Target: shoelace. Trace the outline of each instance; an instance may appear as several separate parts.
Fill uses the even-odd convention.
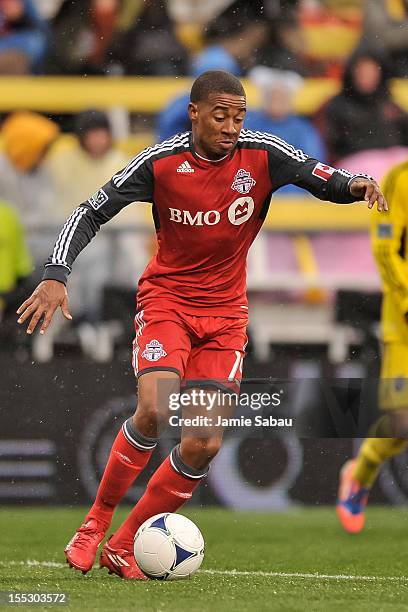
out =
[[[89,548],[89,544],[93,543],[93,540],[98,536],[100,532],[95,531],[95,529],[90,527],[81,527],[78,531],[74,543],[76,547],[83,550],[87,550]]]

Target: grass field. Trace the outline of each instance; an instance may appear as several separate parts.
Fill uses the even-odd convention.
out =
[[[94,610],[156,612],[298,611],[400,611],[408,609],[408,510],[373,508],[368,509],[367,530],[359,536],[348,536],[339,529],[333,510],[328,508],[295,510],[284,514],[242,513],[211,509],[186,512],[201,528],[206,542],[206,552],[202,570],[192,580],[176,582],[150,581],[146,583],[127,582],[96,568],[86,576],[65,566],[62,550],[83,517],[84,511],[55,508],[5,508],[0,510],[0,590],[24,592],[66,592],[69,597],[69,605],[32,606],[31,609]],[[115,524],[125,515],[117,513]],[[29,607],[13,606],[23,610]]]

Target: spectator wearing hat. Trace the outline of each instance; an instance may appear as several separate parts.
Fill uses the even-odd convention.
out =
[[[0,198],[9,202],[15,207],[26,230],[33,230],[57,218],[55,206],[55,193],[52,175],[47,164],[49,150],[59,133],[59,128],[54,122],[36,113],[23,111],[11,114],[3,123],[1,133],[4,148],[0,154]],[[37,235],[30,232],[28,236],[30,247],[35,261],[41,263],[51,244]]]
[[[123,153],[114,147],[111,128],[107,114],[99,110],[90,109],[77,114],[74,127],[75,141],[73,146],[60,148],[49,160],[50,167],[56,188],[56,202],[60,219],[66,219],[77,205],[90,197],[129,161]],[[101,241],[85,252],[79,261],[80,273],[72,276],[72,305],[75,312],[77,321],[95,322],[100,318],[103,286],[109,281],[110,271],[109,265],[110,245],[108,237],[104,235]]]
[[[252,66],[256,56],[256,50],[266,38],[267,27],[264,21],[231,21],[231,17],[223,16],[215,19],[207,26],[206,37],[208,46],[192,60],[190,74],[194,78],[209,70],[224,70],[240,77],[248,67]],[[157,120],[157,138],[159,142],[168,138],[179,132],[190,130],[191,126],[187,111],[189,100],[189,93],[186,93],[172,100],[160,113]]]
[[[58,212],[61,218],[65,219],[79,202],[84,201],[122,167],[128,162],[126,156],[114,146],[111,128],[107,114],[99,110],[90,110],[82,111],[77,115],[74,126],[75,141],[73,146],[61,149],[53,155],[49,162],[55,181],[58,197]],[[71,178],[75,176],[75,182]]]
[[[261,95],[261,110],[248,110],[245,122],[245,129],[270,133],[286,141],[297,149],[301,149],[311,157],[324,161],[326,157],[324,144],[318,132],[310,120],[295,113],[294,106],[295,96],[303,85],[303,78],[294,72],[278,70],[262,66],[256,66],[249,74],[251,81],[259,88]],[[278,193],[288,193],[305,192],[294,185],[288,185],[281,189]]]
[[[387,150],[395,147],[408,146],[408,115],[392,98],[389,87],[390,70],[387,57],[377,50],[359,49],[350,57],[345,70],[341,91],[327,102],[317,114],[317,124],[326,144],[331,162],[336,163],[341,159],[359,152],[371,150]]]

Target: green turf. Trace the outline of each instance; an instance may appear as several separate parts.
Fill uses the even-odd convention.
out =
[[[29,560],[63,562],[62,549],[83,517],[84,511],[57,508],[31,509],[7,508],[0,510],[0,590],[30,592],[66,592],[70,598],[69,606],[37,606],[29,609],[74,610],[84,612],[91,610],[154,612],[223,612],[300,610],[305,611],[408,611],[408,573],[408,511],[401,509],[373,508],[368,509],[367,528],[361,536],[349,536],[340,530],[332,508],[300,509],[285,513],[242,513],[211,509],[186,512],[201,528],[207,544],[203,570],[300,573],[317,573],[329,575],[374,576],[376,580],[265,576],[257,574],[247,576],[200,573],[190,581],[170,582],[150,581],[146,583],[126,582],[107,574],[106,570],[94,570],[86,576],[67,567],[34,567],[15,563]],[[377,579],[391,576],[402,578],[398,580]],[[118,513],[115,524],[125,515]]]

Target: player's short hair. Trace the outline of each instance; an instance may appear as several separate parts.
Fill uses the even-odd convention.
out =
[[[210,70],[201,74],[194,82],[191,89],[190,97],[190,101],[194,103],[208,99],[209,94],[214,93],[223,93],[245,97],[245,91],[242,84],[239,79],[229,72],[218,70]]]

